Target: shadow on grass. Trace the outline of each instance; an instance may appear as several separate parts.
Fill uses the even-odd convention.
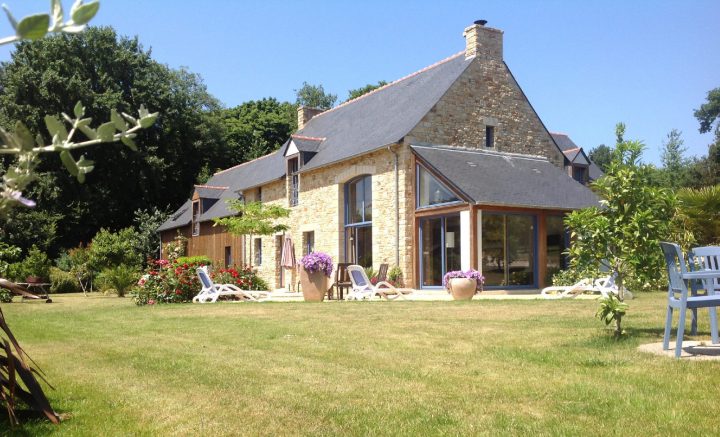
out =
[[[0,436],[38,436],[38,428],[55,427],[58,425],[53,425],[47,420],[43,414],[30,410],[16,410],[16,416],[20,424],[13,427],[11,427],[9,418],[3,404],[3,408],[0,408]]]

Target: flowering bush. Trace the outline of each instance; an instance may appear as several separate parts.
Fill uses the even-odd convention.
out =
[[[257,276],[256,271],[251,268],[253,267],[246,267],[239,270],[234,268],[220,269],[212,273],[211,276],[213,282],[220,284],[232,284],[243,290],[268,290],[268,286],[267,283]]]
[[[133,291],[133,297],[137,305],[150,304],[151,301],[159,303],[166,303],[189,302],[201,289],[200,283],[195,271],[199,267],[206,264],[192,263],[173,263],[163,258],[150,264],[146,273],[141,277]]]
[[[332,258],[327,254],[320,252],[312,252],[302,257],[301,262],[302,266],[310,273],[321,271],[327,276],[330,277],[333,270],[333,265]]]
[[[448,287],[448,283],[450,279],[457,278],[462,278],[475,279],[477,283],[477,289],[481,289],[481,287],[484,283],[485,278],[481,273],[475,270],[472,269],[465,271],[457,270],[459,271],[451,271],[447,272],[443,278],[443,286]]]
[[[203,259],[196,262],[172,262],[162,259],[150,264],[147,272],[139,280],[133,291],[133,297],[136,304],[141,305],[160,303],[173,303],[190,302],[200,291],[202,287],[196,273],[196,268],[208,265]],[[268,290],[267,284],[257,276],[257,272],[250,267],[239,269],[232,268],[220,269],[210,275],[214,282],[220,284],[232,284],[246,290]]]

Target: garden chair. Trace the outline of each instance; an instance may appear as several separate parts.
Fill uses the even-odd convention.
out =
[[[707,246],[694,248],[688,253],[689,271],[694,271],[699,269],[720,270],[720,246]],[[703,283],[694,280],[691,284],[691,295],[696,295],[700,290],[704,290],[706,294],[716,293],[720,293],[720,277],[713,280],[708,280]],[[692,309],[691,331],[691,335],[696,335],[697,331],[697,309]]]
[[[660,242],[665,257],[669,280],[667,313],[663,341],[663,350],[669,350],[670,333],[672,325],[672,314],[674,309],[678,309],[679,315],[675,353],[675,357],[679,358],[681,354],[685,323],[687,310],[708,307],[710,314],[712,344],[718,344],[718,327],[715,307],[720,306],[720,294],[710,294],[699,296],[690,296],[686,280],[712,280],[720,274],[719,272],[701,271],[688,272],[684,257],[680,248],[676,243]]]
[[[383,263],[381,264],[380,264],[377,276],[377,280],[380,281],[387,281],[387,275],[389,266],[387,263]]]
[[[335,281],[331,287],[328,293],[332,294],[333,289],[335,290],[335,294],[338,300],[343,300],[344,296],[344,292],[347,288],[348,291],[352,286],[352,283],[349,278],[347,268],[351,263],[338,263],[335,273]]]
[[[411,294],[412,290],[407,290],[399,289],[384,281],[380,281],[374,286],[370,281],[362,266],[356,265],[349,265],[347,269],[352,286],[352,290],[348,293],[347,300],[358,300],[371,299],[376,296],[389,300],[399,299],[405,299],[407,295]]]
[[[261,301],[269,298],[269,293],[262,291],[257,291],[243,290],[232,284],[214,284],[210,278],[205,267],[199,267],[196,271],[202,286],[201,292],[193,298],[193,302],[206,303],[215,303],[220,296],[237,296],[245,300],[252,301]]]

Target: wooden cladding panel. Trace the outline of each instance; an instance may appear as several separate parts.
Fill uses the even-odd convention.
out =
[[[224,266],[225,258],[225,247],[231,247],[232,255],[232,264],[239,266],[243,265],[243,252],[242,237],[235,236],[226,232],[223,226],[212,227],[212,223],[201,223],[200,230],[200,235],[191,237],[191,227],[189,225],[180,229],[181,234],[188,238],[187,245],[187,256],[198,256],[203,255],[209,257],[213,262],[215,266]],[[166,243],[173,241],[177,234],[177,230],[170,230],[162,233],[161,238],[164,249]],[[167,256],[166,252],[163,248],[163,256]]]

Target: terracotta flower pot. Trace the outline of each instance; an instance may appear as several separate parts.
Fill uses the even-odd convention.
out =
[[[302,293],[305,301],[312,302],[322,302],[324,299],[327,291],[329,287],[328,282],[328,277],[323,272],[319,271],[311,273],[301,267],[300,272],[300,280]]]
[[[448,288],[454,300],[471,300],[476,292],[477,286],[477,282],[475,279],[465,278],[451,278],[448,282]]]

